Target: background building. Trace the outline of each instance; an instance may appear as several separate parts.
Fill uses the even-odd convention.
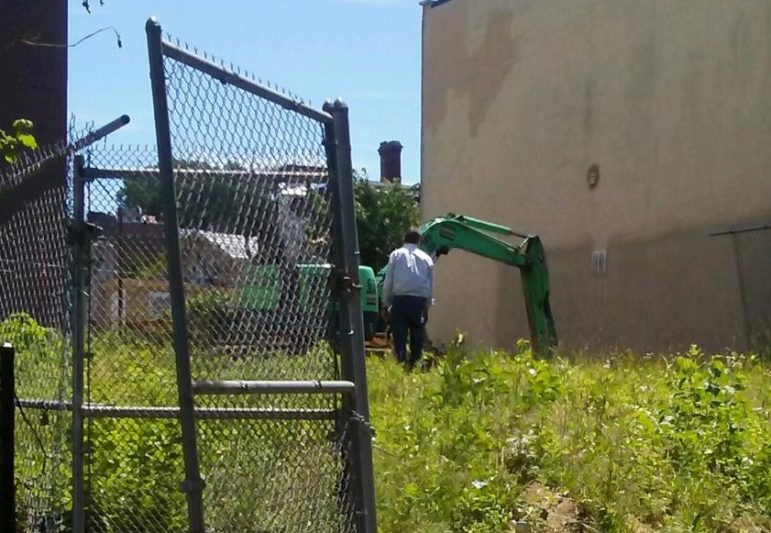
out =
[[[711,237],[716,232],[771,223],[771,1],[677,0],[440,0],[423,5],[422,218],[454,211],[502,223],[543,237],[552,275],[552,304],[561,338],[569,348],[662,350],[697,343],[711,349],[767,345],[771,297],[771,229]],[[433,338],[446,338],[459,328],[485,344],[508,346],[528,333],[517,271],[459,251],[439,260],[437,304],[429,327]]]

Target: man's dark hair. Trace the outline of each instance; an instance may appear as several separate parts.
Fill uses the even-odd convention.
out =
[[[404,242],[408,244],[417,244],[420,242],[421,236],[418,230],[414,228],[411,228],[405,233],[404,238]]]

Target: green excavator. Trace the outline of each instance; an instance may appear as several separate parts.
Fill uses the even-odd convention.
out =
[[[520,271],[530,331],[531,345],[536,353],[546,353],[557,344],[557,334],[549,300],[549,278],[543,245],[537,236],[519,234],[507,227],[466,216],[452,214],[432,219],[418,228],[422,237],[420,247],[435,260],[455,249],[461,250],[516,267]],[[253,265],[250,272],[249,281],[242,292],[240,306],[257,312],[271,314],[279,311],[282,289],[282,277],[277,266],[270,265]],[[366,340],[371,343],[377,337],[382,338],[388,326],[380,312],[382,305],[380,298],[386,272],[385,268],[376,274],[371,267],[363,265],[359,268],[362,306]],[[298,266],[298,278],[300,307],[310,304],[312,296],[318,293],[318,287],[328,279],[330,264],[305,264]],[[336,316],[334,302],[329,303],[331,331],[333,331]],[[518,246],[498,237],[518,237],[524,239]]]
[[[544,249],[539,237],[531,235],[522,235],[505,226],[462,215],[456,215],[451,213],[443,217],[433,218],[418,228],[421,235],[420,248],[435,260],[455,249],[461,250],[516,267],[520,272],[530,332],[531,345],[536,353],[545,353],[557,345],[557,334],[549,300],[549,278]],[[378,294],[382,294],[382,288],[387,270],[383,268],[377,275]],[[497,237],[498,236],[514,236],[524,239],[518,246]]]

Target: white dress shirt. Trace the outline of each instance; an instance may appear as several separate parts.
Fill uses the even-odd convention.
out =
[[[390,306],[394,296],[413,296],[426,298],[431,305],[433,293],[433,261],[430,256],[421,250],[414,244],[406,244],[390,253],[383,290],[383,301]]]

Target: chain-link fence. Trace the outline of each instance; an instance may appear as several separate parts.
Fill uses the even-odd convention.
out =
[[[0,175],[0,340],[16,346],[18,519],[22,532],[110,532],[373,531],[375,522],[362,323],[359,294],[347,110],[341,102],[319,110],[162,39],[158,25],[147,24],[158,147],[112,146],[94,142],[128,122],[125,116],[76,141],[51,148]]]
[[[67,243],[69,214],[68,197],[71,157],[65,142],[26,155],[0,173],[0,342],[13,344],[16,350],[16,384],[17,426],[15,440],[17,523],[26,530],[35,531],[58,526],[67,522],[69,478],[65,475],[70,461],[69,450],[71,419],[65,406],[71,391],[69,302],[67,297],[70,280],[70,251]]]
[[[174,190],[162,187],[158,213],[175,231],[168,238],[170,291],[180,398],[195,396],[198,412],[181,414],[189,517],[194,530],[201,522],[214,531],[361,531],[375,528],[364,372],[363,329],[357,282],[356,240],[346,109],[341,105],[320,111],[171,42],[161,40],[159,26],[148,24],[161,182],[173,178]],[[200,408],[211,413],[205,421],[200,419]],[[246,494],[261,494],[257,501],[242,496]]]

